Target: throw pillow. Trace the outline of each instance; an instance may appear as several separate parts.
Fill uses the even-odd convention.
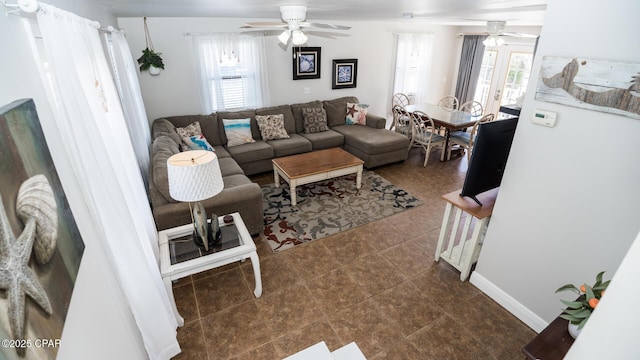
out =
[[[304,133],[314,133],[321,132],[329,130],[327,123],[327,118],[326,111],[322,108],[303,108],[301,109],[304,122]]]
[[[365,104],[347,103],[346,124],[349,125],[357,124],[358,125],[366,125],[366,117],[369,105]]]
[[[236,146],[248,143],[252,143],[256,141],[252,138],[250,122],[250,117],[245,119],[222,119],[223,123],[225,132],[227,139],[227,146],[230,147]]]
[[[201,134],[202,133],[200,125],[201,124],[197,121],[196,121],[184,127],[178,127],[177,126],[176,131],[182,140],[186,137],[189,137]]]
[[[275,115],[256,115],[256,120],[261,133],[262,139],[266,141],[269,140],[285,139],[290,137],[284,127],[284,114],[277,114]]]
[[[214,149],[202,134],[194,135],[195,136],[186,137],[181,140],[185,143],[190,147],[186,150],[202,150],[215,151]]]

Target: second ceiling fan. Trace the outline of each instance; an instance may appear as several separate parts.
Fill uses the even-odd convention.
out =
[[[308,39],[307,35],[301,29],[311,27],[335,30],[348,30],[352,27],[326,23],[306,22],[307,7],[303,5],[284,5],[280,7],[281,17],[284,22],[249,22],[242,26],[242,28],[284,28],[283,32],[277,37],[282,44],[287,45],[289,42],[289,39],[294,46],[299,46],[305,44]]]

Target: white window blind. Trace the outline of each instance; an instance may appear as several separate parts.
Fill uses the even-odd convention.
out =
[[[249,36],[234,34],[217,34],[213,35],[194,35],[194,43],[200,74],[203,106],[205,113],[223,110],[235,110],[245,108],[255,108],[268,105],[270,101],[266,73],[266,65],[263,40],[261,36]]]

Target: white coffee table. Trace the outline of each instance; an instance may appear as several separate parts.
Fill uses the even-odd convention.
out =
[[[194,244],[192,240],[193,224],[185,225],[165,230],[159,232],[159,237],[161,274],[180,326],[184,325],[184,320],[178,313],[173,293],[172,282],[190,275],[250,258],[252,263],[256,285],[254,295],[259,298],[262,293],[262,286],[259,260],[254,242],[238,212],[230,214],[234,221],[229,224],[224,224],[223,217],[219,217],[218,221],[222,231],[222,240],[219,244],[211,248],[208,252]]]

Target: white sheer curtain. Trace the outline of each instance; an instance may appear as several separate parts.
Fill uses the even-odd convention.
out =
[[[433,44],[435,36],[432,34],[397,34],[396,65],[394,80],[393,93],[404,93],[413,97],[413,103],[422,103],[427,102],[428,87],[430,79],[431,61],[433,54]]]
[[[229,34],[219,33],[221,34],[193,34],[193,44],[200,82],[203,113],[208,114],[214,111],[236,108],[256,108],[271,105],[270,95],[267,71],[266,52],[263,35],[251,35]]]
[[[54,112],[55,122],[67,155],[73,162],[73,172],[81,186],[75,190],[81,193],[92,220],[92,226],[100,238],[96,242],[102,245],[105,255],[112,265],[132,312],[150,359],[168,359],[181,351],[176,339],[177,320],[162,282],[153,248],[157,234],[134,152],[128,132],[124,117],[99,37],[98,24],[45,4],[40,4],[37,20],[45,52],[40,54],[36,46],[32,46],[36,62],[45,61],[46,65],[41,67],[43,81]]]
[[[137,68],[133,61],[133,57],[130,51],[124,32],[118,30],[114,30],[106,35],[107,39],[111,39],[111,46],[107,47],[112,51],[112,67],[116,78],[116,82],[119,95],[127,126],[138,164],[146,189],[148,184],[149,158],[151,139],[149,122],[146,113],[137,76]]]

